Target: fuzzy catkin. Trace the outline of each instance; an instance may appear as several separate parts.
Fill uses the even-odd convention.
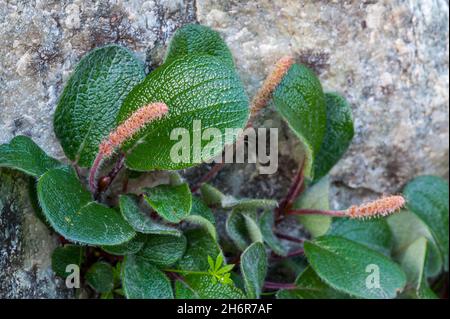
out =
[[[109,157],[114,151],[117,148],[128,139],[130,138],[150,122],[160,118],[168,112],[168,108],[166,104],[161,102],[155,102],[142,107],[136,111],[113,131],[109,135],[107,139],[103,140],[99,147],[99,152],[105,157]]]
[[[280,59],[276,64],[273,71],[269,75],[264,82],[262,86],[257,93],[254,98],[252,102],[251,111],[252,116],[258,112],[261,109],[265,107],[271,97],[273,92],[285,75],[294,62],[293,57],[289,56],[285,56]]]
[[[361,219],[382,216],[386,216],[391,214],[397,211],[403,207],[406,202],[403,196],[397,195],[393,195],[378,199],[369,203],[357,206],[352,206],[346,210],[345,215],[351,218],[356,218]]]

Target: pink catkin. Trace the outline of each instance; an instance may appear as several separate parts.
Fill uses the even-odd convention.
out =
[[[114,151],[117,148],[139,131],[147,124],[165,115],[168,111],[167,105],[161,102],[155,102],[142,107],[136,111],[113,131],[109,135],[108,139],[102,141],[99,147],[99,152],[105,157],[109,157]]]
[[[352,206],[345,211],[345,216],[352,218],[357,218],[361,219],[382,216],[386,216],[391,214],[397,211],[403,207],[406,202],[403,196],[397,195],[394,195],[381,198],[369,203],[357,206]]]
[[[251,111],[252,116],[256,114],[259,110],[265,107],[271,97],[273,92],[285,75],[294,62],[293,57],[289,56],[285,56],[280,59],[276,64],[273,70],[266,79],[261,87],[255,96],[252,102]]]

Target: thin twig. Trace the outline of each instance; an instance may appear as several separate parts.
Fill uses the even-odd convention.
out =
[[[284,199],[280,202],[278,207],[276,210],[276,220],[280,220],[285,213],[286,209],[290,207],[298,196],[303,188],[304,182],[304,166],[305,160],[303,160],[300,165],[298,170],[292,182],[287,194]]]
[[[278,238],[293,242],[298,243],[302,243],[306,240],[302,238],[299,238],[291,236],[275,231],[274,233]]]
[[[297,287],[295,284],[291,283],[281,283],[266,281],[264,284],[264,288],[267,289],[276,289],[274,290],[282,289],[286,289],[290,290],[298,288]]]
[[[343,217],[347,216],[346,211],[340,211],[326,210],[306,209],[300,209],[296,210],[290,210],[285,213],[288,215],[324,215],[336,217]]]

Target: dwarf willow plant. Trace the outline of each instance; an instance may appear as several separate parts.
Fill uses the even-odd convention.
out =
[[[429,285],[431,279],[448,270],[449,210],[447,183],[438,177],[420,176],[407,184],[402,195],[390,196],[342,210],[330,210],[328,199],[329,182],[326,175],[348,148],[354,133],[350,106],[340,94],[323,92],[320,81],[311,70],[288,57],[281,58],[250,104],[235,67],[231,53],[219,34],[201,25],[188,25],[178,30],[173,37],[163,64],[146,76],[143,64],[131,52],[115,44],[93,50],[82,59],[69,79],[58,103],[54,118],[54,130],[69,161],[64,163],[48,156],[27,136],[18,136],[0,147],[0,166],[16,169],[34,177],[32,198],[37,197],[37,211],[65,244],[55,250],[52,257],[53,270],[60,277],[67,278],[68,265],[80,267],[85,282],[104,298],[124,297],[131,298],[258,298],[264,295],[280,298],[393,298],[399,295],[420,298],[437,297]],[[174,163],[169,153],[176,142],[169,137],[174,128],[187,128],[193,138],[192,120],[201,120],[203,130],[217,127],[227,143],[235,142],[226,136],[225,129],[250,127],[259,110],[271,102],[304,146],[305,156],[284,198],[279,202],[272,199],[240,199],[229,196],[207,183],[222,166],[217,163],[199,183],[190,185],[174,171],[169,183],[140,189],[133,194],[108,188],[120,171],[125,170],[124,187],[139,172],[155,170],[180,170],[198,164],[193,157],[190,162]],[[282,232],[277,225],[289,217],[310,234],[305,238],[296,238]],[[228,212],[224,232],[218,232],[214,213],[217,209]],[[276,281],[277,273],[289,274]],[[381,218],[401,209],[401,213]],[[210,142],[201,140],[201,147]]]

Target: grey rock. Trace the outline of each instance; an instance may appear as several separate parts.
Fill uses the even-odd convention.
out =
[[[448,178],[449,122],[448,32],[449,12],[448,2],[443,0],[419,1],[294,1],[279,0],[243,1],[197,0],[197,18],[200,23],[213,27],[221,33],[231,48],[250,96],[252,96],[276,60],[287,54],[293,55],[297,61],[310,66],[316,71],[323,83],[325,90],[341,92],[351,103],[355,120],[356,135],[350,150],[332,172],[333,180],[343,184],[352,189],[363,188],[378,193],[398,192],[407,181],[418,174],[435,174]]]

